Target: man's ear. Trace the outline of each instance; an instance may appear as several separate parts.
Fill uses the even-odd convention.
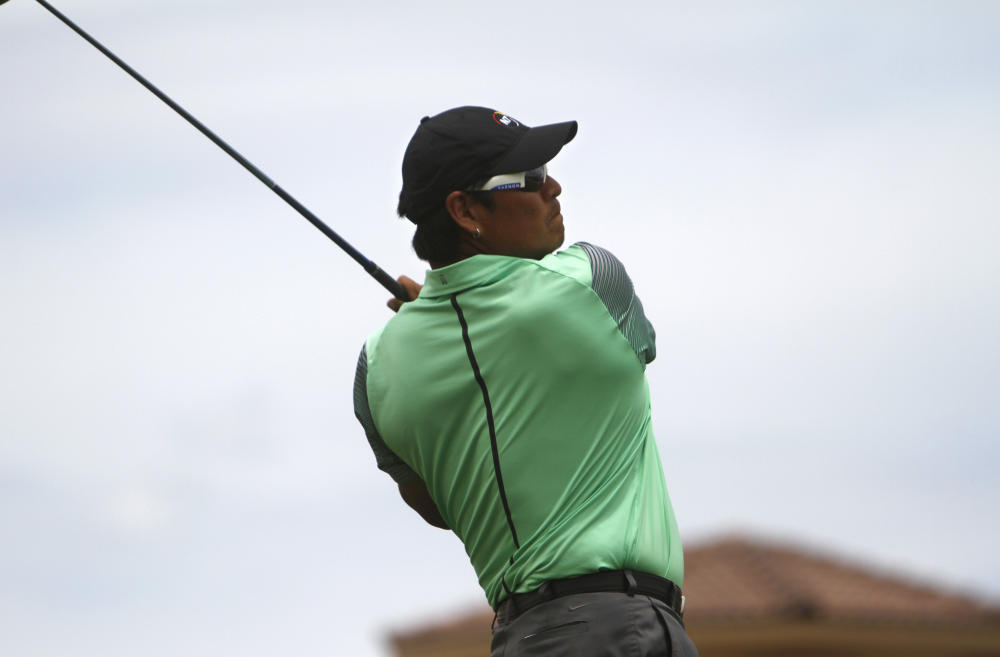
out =
[[[459,226],[461,230],[468,234],[472,234],[476,233],[479,227],[478,222],[473,205],[467,195],[460,191],[453,191],[446,197],[445,206],[453,221]]]

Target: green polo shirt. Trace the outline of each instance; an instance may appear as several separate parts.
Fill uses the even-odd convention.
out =
[[[355,385],[355,409],[376,455],[378,466],[399,482],[422,477],[443,518],[462,541],[490,604],[495,606],[510,593],[534,590],[546,581],[608,569],[632,569],[664,576],[682,585],[683,565],[681,545],[652,429],[645,365],[655,357],[654,335],[622,264],[606,250],[582,242],[538,260],[480,254],[443,268],[428,271],[422,292],[367,340],[359,360]]]

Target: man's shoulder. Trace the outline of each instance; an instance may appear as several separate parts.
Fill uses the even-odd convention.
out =
[[[380,326],[369,333],[362,343],[362,355],[366,361],[371,359],[371,357],[377,350],[378,345],[385,330],[389,324],[395,317],[395,315]]]
[[[538,263],[548,269],[569,275],[590,286],[598,284],[603,281],[619,279],[627,279],[624,265],[615,255],[605,248],[593,244],[589,242],[581,241],[573,244],[569,247],[545,257]]]
[[[587,243],[578,241],[565,249],[550,254],[537,261],[538,265],[550,271],[568,276],[588,286],[590,285],[592,277],[591,261],[586,250]]]

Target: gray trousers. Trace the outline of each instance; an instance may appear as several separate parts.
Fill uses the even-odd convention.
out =
[[[577,594],[554,599],[533,607],[508,623],[498,616],[491,645],[491,657],[697,657],[697,650],[673,612],[663,602],[647,596],[607,592]]]

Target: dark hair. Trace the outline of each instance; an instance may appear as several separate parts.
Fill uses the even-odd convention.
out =
[[[454,259],[458,247],[459,237],[459,228],[443,204],[436,209],[421,216],[409,216],[417,225],[412,244],[418,258],[430,262],[435,261],[440,262]],[[472,191],[466,193],[472,202],[491,210],[496,206],[492,191]],[[397,208],[401,217],[407,216],[402,209]]]

